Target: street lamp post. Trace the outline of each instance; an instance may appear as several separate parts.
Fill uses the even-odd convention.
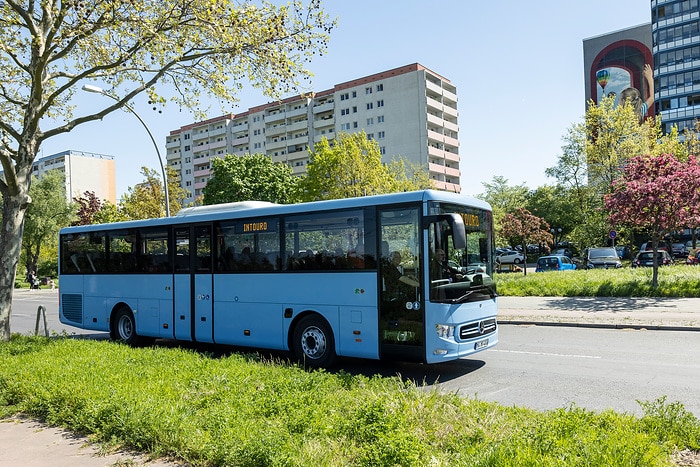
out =
[[[159,148],[152,133],[142,118],[136,113],[134,109],[127,104],[124,104],[124,107],[135,116],[146,130],[155,148],[161,168],[165,195],[165,205],[166,217],[170,217],[169,194],[167,176]],[[110,98],[116,101],[120,100],[109,94],[99,87],[87,84],[82,86],[82,90],[93,93],[97,93]]]

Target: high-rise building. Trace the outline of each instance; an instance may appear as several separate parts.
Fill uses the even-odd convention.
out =
[[[172,131],[166,139],[167,164],[179,173],[182,187],[190,192],[193,200],[200,196],[210,176],[210,159],[228,154],[238,155],[260,153],[270,156],[274,162],[287,163],[297,175],[305,173],[309,157],[308,148],[325,138],[332,140],[338,132],[353,133],[365,130],[367,137],[377,141],[385,163],[395,156],[401,156],[412,162],[426,167],[435,188],[457,192],[461,190],[460,183],[457,98],[457,88],[447,79],[416,63],[335,85],[332,89],[321,91],[308,96],[296,96],[250,108],[245,113],[225,115],[205,121],[187,125]]]
[[[93,191],[98,198],[116,204],[116,184],[114,160],[113,156],[71,150],[67,150],[62,152],[37,159],[33,165],[33,176],[40,180],[48,171],[57,170],[65,174],[66,197],[69,202],[75,197],[80,197],[87,191]]]
[[[682,132],[685,128],[693,128],[697,120],[700,116],[700,0],[651,0],[651,18],[652,48],[654,64],[656,114],[660,114],[664,132],[668,132],[674,125]]]
[[[637,109],[640,120],[654,115],[654,87],[651,45],[651,30],[650,23],[640,25],[583,40],[585,91],[586,104],[592,100],[597,105],[603,96],[614,97],[616,105],[621,99],[629,99]]]

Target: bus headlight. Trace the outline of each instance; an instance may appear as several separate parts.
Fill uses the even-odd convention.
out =
[[[454,332],[455,326],[451,325],[447,325],[437,324],[436,327],[436,331],[439,337],[442,338],[450,338],[454,337]]]

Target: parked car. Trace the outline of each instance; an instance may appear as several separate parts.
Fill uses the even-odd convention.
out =
[[[589,248],[584,251],[584,259],[587,269],[602,268],[619,268],[623,266],[615,248],[609,247],[595,247],[593,248]]]
[[[496,256],[495,260],[497,264],[519,264],[525,261],[525,256],[520,252],[514,250],[510,250],[502,253]]]
[[[640,251],[652,251],[652,242],[646,242],[641,245]],[[663,241],[660,241],[658,246],[658,250],[664,250],[669,252],[671,251],[667,243]]]
[[[535,272],[554,271],[576,270],[576,266],[568,256],[562,255],[551,255],[540,257],[537,261]]]
[[[654,252],[652,251],[640,251],[632,262],[632,267],[653,267]],[[673,264],[673,259],[669,253],[665,250],[657,251],[657,260],[659,266],[663,266]]]
[[[688,253],[685,244],[681,243],[673,243],[671,247],[673,257],[677,258],[681,258],[686,257]]]

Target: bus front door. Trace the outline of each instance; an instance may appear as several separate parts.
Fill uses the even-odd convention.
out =
[[[175,285],[175,338],[203,342],[213,342],[213,329],[212,258],[211,225],[198,225],[175,229],[176,254]]]
[[[425,360],[425,318],[419,243],[421,238],[419,226],[419,212],[417,207],[381,209],[380,214],[380,229],[379,233],[380,249],[379,274],[380,278],[379,291],[379,333],[381,358],[420,361]]]

